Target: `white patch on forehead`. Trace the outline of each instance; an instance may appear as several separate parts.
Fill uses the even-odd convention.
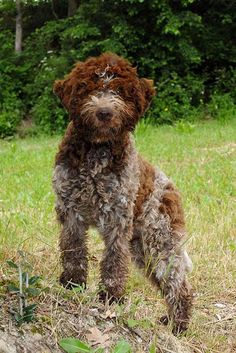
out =
[[[105,69],[103,70],[105,71],[99,71],[99,69],[94,72],[98,75],[98,76],[104,83],[105,84],[109,83],[114,77],[114,74],[113,73],[109,73],[107,72],[110,68],[110,67],[108,64]]]

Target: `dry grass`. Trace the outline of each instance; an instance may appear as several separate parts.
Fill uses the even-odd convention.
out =
[[[110,345],[122,337],[131,342],[134,352],[147,352],[152,341],[164,352],[170,351],[177,352],[177,348],[165,348],[165,340],[161,340],[160,332],[163,335],[170,330],[158,324],[158,318],[166,311],[162,300],[136,270],[132,268],[132,274],[128,284],[125,304],[106,308],[97,301],[98,265],[103,246],[97,233],[92,230],[91,235],[90,273],[88,290],[81,293],[67,291],[57,285],[57,278],[60,270],[57,243],[58,228],[56,224],[53,207],[54,197],[51,188],[51,177],[54,157],[59,137],[42,137],[35,139],[0,141],[0,181],[1,185],[0,208],[0,282],[0,303],[3,309],[0,314],[0,328],[13,327],[12,321],[8,313],[16,300],[14,295],[9,295],[6,291],[6,286],[9,281],[16,281],[16,275],[6,266],[6,260],[11,259],[19,261],[18,249],[25,251],[28,260],[33,266],[33,272],[42,276],[40,296],[32,300],[38,302],[37,315],[38,320],[23,329],[38,332],[46,337],[54,347],[59,338],[73,336],[88,341],[88,332],[93,327],[98,327],[103,334],[108,333]],[[170,127],[153,128],[140,125],[136,134],[138,148],[145,157],[165,171],[175,181],[182,193],[186,212],[187,225],[190,236],[186,244],[195,266],[190,278],[196,292],[192,322],[186,336],[178,339],[190,352],[203,353],[228,353],[236,351],[236,251],[235,212],[235,190],[236,122],[232,121],[225,125],[214,122],[203,123],[186,132]]]

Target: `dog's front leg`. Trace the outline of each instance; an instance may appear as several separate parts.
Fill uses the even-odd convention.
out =
[[[107,229],[104,236],[105,244],[105,249],[101,263],[101,281],[104,288],[100,293],[100,298],[103,300],[107,298],[110,300],[119,300],[123,296],[128,275],[129,270],[130,256],[129,244],[131,235],[131,226],[127,225],[126,227],[117,226],[112,229]]]
[[[83,222],[79,221],[73,211],[69,212],[63,218],[61,221],[62,225],[62,229],[60,237],[60,244],[61,256],[63,271],[60,277],[60,283],[68,288],[72,288],[73,284],[82,285],[86,285],[88,269],[88,252],[86,239],[86,235],[88,227]]]

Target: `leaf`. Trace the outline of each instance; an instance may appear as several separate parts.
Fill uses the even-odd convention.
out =
[[[25,307],[24,310],[26,313],[31,312],[37,307],[37,304],[32,304],[30,305]]]
[[[37,276],[31,276],[33,277],[29,278],[29,285],[32,285],[38,282],[41,277],[36,275]]]
[[[110,342],[109,341],[109,335],[107,334],[102,333],[97,327],[93,327],[89,330],[90,332],[90,333],[86,335],[86,337],[91,345],[99,345],[97,344],[104,346],[102,347],[106,347],[108,346]]]
[[[8,265],[12,268],[18,269],[18,265],[11,260],[8,260],[6,261]]]
[[[77,339],[71,338],[64,338],[66,339],[62,339],[59,341],[59,345],[68,353],[75,353],[79,352],[92,353],[92,352],[91,348],[84,343]]]
[[[132,319],[128,319],[127,322],[128,327],[133,328],[138,326],[139,322],[139,321]]]
[[[150,329],[153,325],[151,321],[147,319],[142,319],[144,320],[140,320],[140,327],[142,327],[144,329]]]
[[[116,345],[113,351],[113,353],[130,353],[131,351],[131,347],[129,343],[123,340],[121,341],[119,341]]]
[[[38,296],[40,294],[40,290],[37,288],[27,288],[26,287],[25,292],[31,296]]]
[[[149,353],[156,353],[156,346],[154,342],[153,342],[150,347]]]
[[[24,307],[23,312],[23,314],[22,321],[27,322],[27,323],[33,321],[35,317],[34,315],[34,311],[37,306],[37,304],[32,304],[26,307]]]
[[[23,284],[24,282],[25,284],[27,276],[27,272],[23,272],[21,276]]]
[[[98,348],[93,351],[91,352],[96,353],[104,353],[104,349],[102,348]]]
[[[235,251],[236,251],[236,242],[234,242],[232,241],[229,245],[230,250]]]
[[[23,323],[23,315],[22,317],[19,313],[15,313],[14,316],[16,321],[19,326]]]
[[[17,287],[13,284],[9,284],[7,287],[9,292],[13,292],[18,293],[19,292],[19,288]]]

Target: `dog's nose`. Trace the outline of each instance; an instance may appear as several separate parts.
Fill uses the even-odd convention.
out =
[[[103,108],[98,108],[96,112],[96,115],[99,120],[103,121],[107,121],[111,120],[111,119],[113,115],[112,109],[111,109],[107,107],[101,107]]]

